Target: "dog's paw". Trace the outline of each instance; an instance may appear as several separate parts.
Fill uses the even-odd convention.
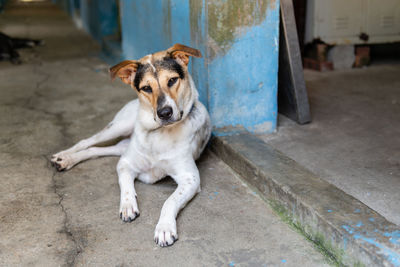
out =
[[[52,156],[51,160],[50,160],[52,164],[56,169],[56,170],[60,172],[63,171],[68,170],[74,166],[75,164],[74,160],[70,156],[61,154],[56,154]]]
[[[135,220],[136,218],[140,216],[140,214],[136,201],[136,199],[131,200],[127,199],[123,200],[125,201],[121,201],[119,215],[123,222],[131,222]]]
[[[57,158],[67,157],[66,156],[70,153],[67,153],[63,151],[58,151],[60,152],[56,153],[51,156],[51,160],[52,162],[56,160],[57,160]]]
[[[159,222],[156,227],[155,231],[154,240],[156,244],[162,247],[170,246],[175,243],[174,242],[178,240],[178,238],[176,226],[176,222],[171,223],[167,223],[163,222],[163,223]]]

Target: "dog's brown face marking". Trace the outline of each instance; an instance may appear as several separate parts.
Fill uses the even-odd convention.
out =
[[[137,61],[131,60],[124,61],[111,68],[110,72],[113,79],[117,74],[125,83],[129,84],[137,91],[140,101],[144,101],[151,105],[155,118],[157,114],[160,119],[166,119],[162,117],[161,109],[172,106],[173,115],[170,121],[175,121],[180,119],[182,115],[182,104],[190,92],[190,88],[187,71],[187,65],[189,62],[189,56],[201,57],[201,53],[198,50],[177,44],[165,51],[158,52],[144,57]]]
[[[176,104],[179,103],[178,94],[180,90],[185,90],[186,84],[186,66],[182,66],[174,59],[167,57],[157,61],[145,61],[139,64],[133,83],[134,88],[138,91],[139,95],[147,99],[152,106],[154,110],[161,108],[164,104],[166,97],[170,97],[174,100]]]

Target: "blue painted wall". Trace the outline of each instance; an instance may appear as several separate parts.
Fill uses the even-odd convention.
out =
[[[227,1],[221,5],[215,5],[214,10],[208,10],[209,23],[213,21],[212,30],[209,26],[209,37],[214,51],[209,51],[208,74],[208,104],[213,123],[216,128],[229,127],[225,129],[231,132],[230,127],[243,127],[252,132],[270,132],[276,129],[277,113],[277,83],[278,61],[279,19],[278,5],[269,1],[243,1],[241,5],[237,0]],[[234,2],[237,4],[236,9],[228,11],[224,14],[224,10]],[[233,20],[239,20],[239,22],[229,21],[231,16]]]
[[[78,13],[82,22],[83,28],[89,33],[98,41],[102,41],[104,37],[118,34],[120,21],[119,14],[118,0],[52,0],[52,2],[57,4],[70,15],[74,17]]]
[[[276,129],[277,115],[277,81],[278,59],[279,21],[279,0],[269,0],[248,1],[244,0],[151,0],[144,1],[121,0],[122,51],[124,59],[137,59],[147,54],[166,49],[176,43],[181,43],[200,49],[203,55],[203,59],[192,59],[190,70],[200,93],[200,100],[208,107],[214,128],[216,134],[231,133],[245,129],[252,132],[271,132]]]
[[[71,16],[75,16],[77,14],[75,13],[80,11],[80,0],[68,0],[68,12]]]

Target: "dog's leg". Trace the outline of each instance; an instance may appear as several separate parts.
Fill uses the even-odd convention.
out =
[[[117,144],[113,146],[103,147],[93,147],[73,153],[67,154],[63,157],[57,158],[53,163],[58,171],[68,170],[80,162],[85,160],[99,157],[104,156],[121,156],[125,152],[129,145],[130,139],[128,138],[121,141]]]
[[[160,218],[156,227],[155,232],[154,239],[157,244],[162,247],[172,245],[178,238],[176,224],[176,218],[179,212],[194,196],[194,195],[200,191],[200,180],[199,173],[194,161],[194,160],[188,164],[184,164],[187,166],[180,166],[180,169],[176,176],[172,178],[177,182],[178,186],[172,195],[167,199],[162,208]]]
[[[120,217],[124,222],[130,222],[136,219],[140,214],[137,203],[136,196],[137,198],[136,192],[134,186],[134,181],[138,173],[134,170],[133,166],[129,162],[123,155],[117,165],[117,170],[119,182],[120,190],[120,207],[119,211]]]
[[[59,152],[53,155],[51,161],[56,162],[58,158],[62,158],[68,154],[74,153],[100,143],[108,141],[115,139],[119,137],[130,136],[133,132],[136,117],[139,104],[137,99],[128,103],[118,112],[114,118],[103,130],[89,138],[80,141],[69,149]]]
[[[57,153],[52,156],[52,162],[56,162],[58,158],[66,157],[68,154],[75,153],[97,144],[115,139],[122,136],[129,136],[132,130],[130,129],[129,125],[122,123],[116,122],[112,122],[101,131],[90,137],[82,140],[70,148],[66,150]]]
[[[139,104],[137,100],[134,100],[125,105],[116,115],[114,118],[103,130],[89,138],[80,141],[69,149],[59,152],[53,155],[51,160],[54,164],[60,158],[66,157],[69,154],[74,153],[80,151],[97,144],[118,138],[118,137],[129,136],[132,134],[135,122],[138,106]]]

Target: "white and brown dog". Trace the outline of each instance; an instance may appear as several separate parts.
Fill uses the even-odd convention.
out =
[[[200,191],[200,177],[195,161],[200,155],[210,138],[211,128],[208,112],[198,99],[198,93],[187,68],[190,56],[201,57],[200,51],[180,44],[176,44],[169,49],[146,56],[139,60],[126,60],[109,69],[113,79],[116,76],[136,90],[138,98],[128,103],[118,112],[114,118],[102,131],[87,139],[82,140],[72,147],[53,155],[51,160],[58,171],[67,170],[84,160],[101,156],[121,156],[117,166],[117,170],[121,192],[119,210],[121,219],[125,222],[130,222],[139,216],[139,212],[134,184],[136,178],[145,183],[154,183],[167,176],[171,176],[178,185],[176,191],[167,199],[162,208],[160,218],[155,230],[154,241],[161,246],[170,246],[178,239],[176,224],[176,215],[195,194]],[[104,147],[96,147],[95,145],[119,137],[127,137],[114,146]]]

